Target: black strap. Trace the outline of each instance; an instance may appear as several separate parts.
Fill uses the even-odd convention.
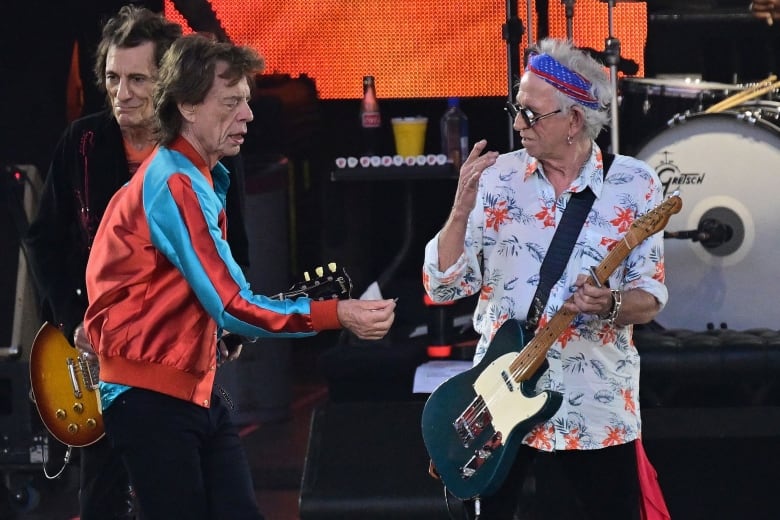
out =
[[[553,285],[560,279],[570,256],[577,238],[595,200],[595,193],[587,186],[585,189],[572,195],[554,235],[541,266],[538,286],[529,309],[527,319],[527,325],[533,328],[537,326],[539,318],[543,312]],[[614,158],[613,154],[603,153],[603,174],[605,179]]]

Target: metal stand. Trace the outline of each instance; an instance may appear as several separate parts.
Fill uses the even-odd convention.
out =
[[[507,61],[508,101],[514,103],[513,95],[515,78],[519,78],[520,72],[519,47],[524,30],[522,22],[516,15],[518,7],[518,0],[507,0],[506,5],[506,10],[507,18],[506,22],[502,27],[502,37],[507,43]],[[509,120],[508,137],[509,150],[514,150],[514,136],[513,121]],[[532,37],[529,31],[529,46]],[[529,8],[529,21],[530,19],[530,6]]]
[[[547,38],[549,35],[549,0],[536,0],[534,3],[536,11],[536,16],[537,40],[541,40]],[[529,15],[528,22],[529,26],[532,25],[532,20],[529,7]],[[529,6],[531,2],[532,1],[528,0]],[[532,45],[529,41],[529,47]]]
[[[561,0],[565,7],[565,11],[567,34],[567,38],[571,43],[573,40],[573,28],[574,6],[575,0]]]
[[[608,36],[605,41],[605,49],[604,53],[606,65],[608,65],[610,70],[610,78],[612,89],[611,112],[611,153],[615,154],[619,154],[619,134],[617,84],[617,67],[620,61],[620,43],[618,39],[613,36],[613,12],[615,0],[608,0]]]

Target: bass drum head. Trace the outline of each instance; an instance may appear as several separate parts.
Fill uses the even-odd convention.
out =
[[[669,301],[656,320],[662,327],[701,330],[713,327],[740,330],[755,328],[780,329],[780,308],[775,281],[780,273],[777,259],[780,252],[780,201],[777,196],[780,177],[780,128],[775,123],[777,103],[763,102],[738,107],[731,111],[708,114],[701,113],[684,118],[645,143],[636,155],[656,170],[667,195],[678,189],[683,202],[681,211],[670,218],[665,231],[674,232],[708,229],[712,241],[670,238],[665,239],[665,269]]]

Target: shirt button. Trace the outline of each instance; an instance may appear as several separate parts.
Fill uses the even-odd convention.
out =
[[[208,406],[209,404],[209,400],[204,400],[203,402],[203,406]]]
[[[216,369],[216,367],[217,366],[214,365],[210,366],[210,370],[213,371],[217,370]]]

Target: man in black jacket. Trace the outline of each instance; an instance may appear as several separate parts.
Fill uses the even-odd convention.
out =
[[[87,306],[85,283],[86,264],[93,238],[110,198],[129,179],[156,144],[152,95],[161,58],[170,45],[183,33],[180,26],[145,8],[126,6],[105,24],[98,48],[94,70],[99,88],[106,94],[110,109],[75,120],[67,127],[56,148],[48,171],[37,214],[25,240],[29,253],[29,261],[37,289],[42,319],[59,327],[65,336],[80,348],[88,350],[81,323]],[[106,437],[80,450],[81,468],[80,502],[81,520],[132,518],[134,514],[127,474],[120,459],[113,452]],[[224,164],[234,176],[227,197],[228,237],[234,257],[243,268],[248,266],[248,243],[242,215],[243,167],[239,159]]]

